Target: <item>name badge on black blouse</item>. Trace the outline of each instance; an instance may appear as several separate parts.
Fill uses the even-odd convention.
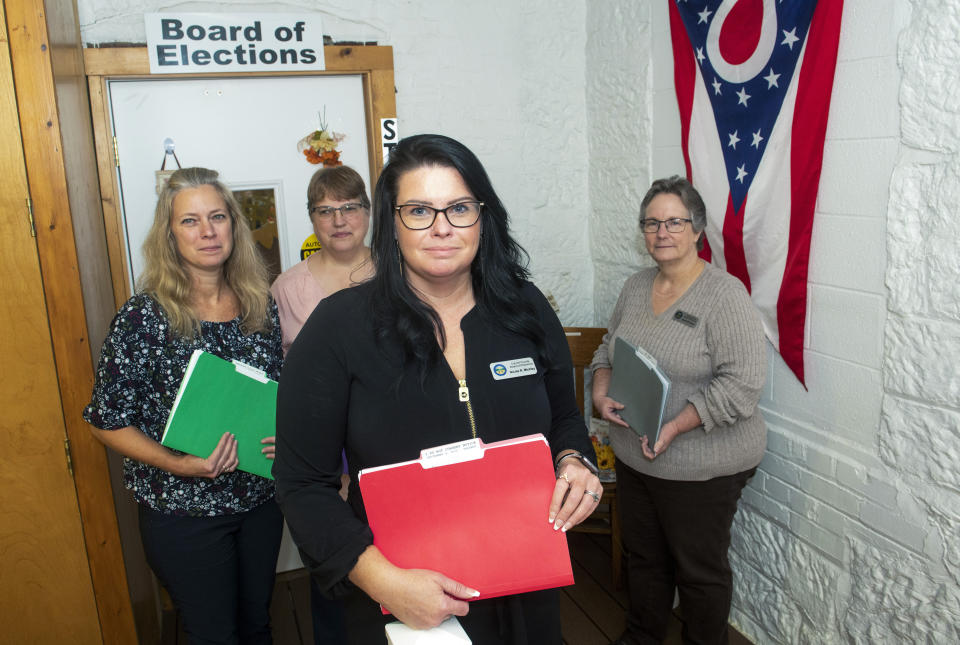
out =
[[[489,365],[494,380],[501,380],[536,374],[537,370],[534,360],[530,357],[494,362]]]
[[[674,313],[674,319],[681,323],[686,325],[690,327],[694,327],[697,325],[699,318],[689,313],[679,310]]]

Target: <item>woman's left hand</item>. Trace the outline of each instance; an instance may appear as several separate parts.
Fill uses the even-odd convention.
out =
[[[558,470],[556,483],[549,510],[549,520],[554,526],[554,530],[566,531],[589,517],[596,508],[603,491],[599,478],[577,460],[571,458],[562,461]]]
[[[702,426],[702,421],[696,409],[691,403],[687,403],[678,415],[662,426],[657,440],[651,451],[648,439],[645,435],[641,441],[643,453],[647,459],[652,460],[664,452],[678,435]]]
[[[262,439],[260,444],[264,444],[264,448],[261,451],[263,455],[267,458],[272,460],[275,459],[275,436],[270,436]]]
[[[669,422],[663,425],[660,431],[658,439],[652,450],[649,445],[648,437],[644,436],[641,441],[642,450],[644,455],[647,459],[652,460],[665,451],[679,433],[676,424]]]

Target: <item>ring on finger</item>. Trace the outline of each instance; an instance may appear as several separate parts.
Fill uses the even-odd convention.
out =
[[[599,494],[599,493],[593,491],[585,490],[583,495],[588,495],[593,498],[593,500],[597,503],[599,503],[601,498]]]
[[[571,484],[571,483],[566,472],[565,472],[559,476],[558,479],[563,479],[568,485]]]

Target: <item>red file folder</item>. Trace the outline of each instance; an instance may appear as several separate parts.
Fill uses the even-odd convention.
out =
[[[574,582],[565,534],[548,523],[548,509],[556,482],[550,450],[544,437],[539,434],[484,445],[479,438],[423,451],[419,460],[361,470],[359,484],[375,544],[387,559],[399,567],[433,569],[480,592],[480,599],[569,585]]]

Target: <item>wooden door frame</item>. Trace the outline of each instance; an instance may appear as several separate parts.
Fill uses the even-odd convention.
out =
[[[136,643],[137,636],[132,614],[105,449],[80,416],[93,387],[93,349],[90,342],[91,332],[99,336],[105,329],[89,329],[88,320],[95,326],[113,312],[105,311],[103,287],[110,276],[105,263],[87,262],[77,251],[104,247],[102,225],[96,199],[97,178],[92,135],[87,109],[77,10],[74,0],[4,0],[12,67],[25,164],[59,390],[68,448],[64,453],[64,468],[72,468],[103,643]]]
[[[117,164],[107,93],[107,82],[113,79],[144,79],[177,78],[311,76],[354,74],[362,76],[370,167],[371,184],[375,183],[384,160],[379,138],[381,118],[396,118],[393,60],[392,46],[324,46],[326,66],[325,71],[299,71],[286,73],[202,74],[150,74],[147,47],[129,47],[89,48],[83,51],[92,113],[104,222],[107,238],[116,308],[120,307],[129,297],[129,271],[116,168]]]

